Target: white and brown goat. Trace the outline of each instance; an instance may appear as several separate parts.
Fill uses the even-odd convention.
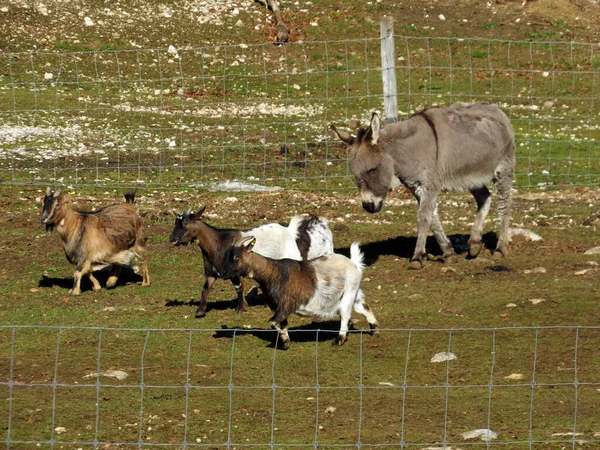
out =
[[[306,261],[299,261],[288,259],[274,260],[260,255],[252,250],[257,240],[249,236],[240,245],[231,247],[226,254],[223,277],[239,276],[254,278],[267,296],[267,302],[274,314],[269,322],[271,327],[280,331],[282,349],[287,349],[291,343],[287,329],[289,315],[294,313],[304,316],[309,316],[324,320],[333,319],[339,315],[341,320],[339,333],[333,344],[342,346],[347,339],[347,334],[352,310],[364,315],[368,322],[372,333],[378,329],[378,323],[374,315],[364,301],[364,295],[360,287],[363,268],[363,255],[359,248],[358,242],[353,243],[350,250],[350,258],[339,254],[333,254]]]
[[[142,286],[150,285],[145,245],[146,241],[142,227],[142,222],[134,205],[135,193],[125,194],[125,203],[114,204],[93,212],[76,211],[69,205],[71,196],[63,194],[59,190],[55,193],[48,187],[43,202],[41,222],[49,232],[55,229],[61,237],[64,251],[67,259],[70,263],[76,265],[73,288],[68,292],[72,295],[79,295],[82,276],[87,275],[92,283],[94,291],[99,291],[101,287],[97,279],[93,276],[92,272],[112,265],[112,271],[106,283],[107,289],[116,285],[122,266],[130,264],[135,258],[139,263],[143,279]]]
[[[308,259],[333,253],[333,237],[326,218],[315,216],[306,219],[301,216],[294,216],[287,227],[273,222],[249,230],[221,229],[212,226],[204,221],[205,206],[195,213],[190,210],[177,214],[170,240],[174,245],[186,245],[196,240],[201,250],[203,257],[205,281],[196,313],[196,317],[203,317],[206,313],[208,296],[217,278],[229,279],[235,287],[238,297],[236,311],[241,312],[247,311],[247,304],[244,294],[243,280],[239,276],[223,277],[224,258],[228,249],[248,236],[255,236],[258,241],[253,250],[262,255],[276,259],[288,258],[297,260]]]

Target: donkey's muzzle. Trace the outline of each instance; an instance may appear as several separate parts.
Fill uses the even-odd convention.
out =
[[[362,205],[365,210],[366,211],[370,213],[376,213],[380,211],[382,207],[383,203],[384,202],[377,202],[370,201],[366,202],[362,202]]]

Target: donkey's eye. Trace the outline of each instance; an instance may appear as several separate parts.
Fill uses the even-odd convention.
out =
[[[366,171],[366,174],[373,174],[377,169],[377,167],[374,167]]]

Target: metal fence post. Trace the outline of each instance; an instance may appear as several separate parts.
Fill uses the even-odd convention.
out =
[[[380,22],[381,48],[382,79],[385,111],[385,115],[387,123],[391,123],[397,119],[397,87],[395,67],[395,53],[393,25],[393,18],[388,16],[383,16]]]

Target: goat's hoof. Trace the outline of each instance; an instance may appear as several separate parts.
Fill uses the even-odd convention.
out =
[[[195,317],[197,318],[201,318],[205,317],[206,313],[206,311],[198,310],[197,312],[196,310]]]
[[[239,313],[246,313],[248,312],[248,308],[245,306],[240,306],[236,307],[236,312]]]
[[[414,270],[419,270],[423,268],[423,261],[418,259],[414,259],[412,260],[411,260],[409,265],[409,269]]]
[[[112,277],[108,279],[106,283],[106,288],[108,289],[116,287],[117,279],[113,279]]]
[[[101,290],[101,286],[99,285],[95,286],[92,287],[92,288],[94,292],[99,292]]]
[[[142,287],[146,287],[150,286],[150,282],[148,281],[143,281],[141,285]]]
[[[334,341],[332,342],[332,346],[342,346],[347,341],[347,337],[338,335]]]
[[[286,340],[282,340],[281,345],[281,349],[284,350],[288,350],[290,346],[291,341],[288,339]]]
[[[479,242],[470,242],[469,245],[469,256],[470,258],[474,258],[478,256],[481,251],[483,244],[480,240]]]
[[[80,293],[81,292],[80,289],[71,289],[70,291],[69,289],[68,295],[74,296],[78,296]]]

